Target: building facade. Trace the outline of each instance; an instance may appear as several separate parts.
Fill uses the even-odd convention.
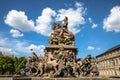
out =
[[[120,45],[116,46],[99,55],[97,56],[96,57],[97,64],[99,72],[99,75],[102,76],[106,76],[104,77],[108,76],[106,77],[115,76],[120,76]]]

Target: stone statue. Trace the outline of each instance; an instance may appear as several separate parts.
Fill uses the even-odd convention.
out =
[[[67,30],[68,29],[67,25],[68,27],[68,17],[65,16],[63,25],[62,26],[63,29]]]
[[[58,23],[54,22],[53,25],[52,29],[55,31],[49,36],[49,41],[48,39],[49,44],[44,50],[45,54],[44,58],[46,59],[44,60],[39,60],[39,59],[35,53],[35,52],[32,53],[32,57],[30,57],[26,58],[26,67],[21,73],[24,75],[30,76],[47,77],[78,77],[82,77],[86,76],[91,77],[98,76],[99,74],[98,70],[97,69],[95,58],[94,58],[90,55],[83,59],[80,58],[76,59],[77,52],[77,48],[75,46],[75,38],[72,32],[69,31],[68,26],[68,19],[66,16],[64,19],[64,23],[62,25]]]
[[[33,62],[38,60],[38,58],[35,52],[32,52],[32,60]]]
[[[95,64],[96,63],[91,61],[95,58],[91,58],[93,57],[90,55],[89,55],[84,59],[83,59],[81,63],[79,63],[77,64],[81,66],[78,67],[78,72],[80,76],[92,76],[90,77],[98,76],[98,72],[97,67]]]
[[[67,25],[68,27],[68,19],[69,18],[65,17],[63,25],[59,25],[61,24],[55,22],[53,25],[53,28],[54,32],[52,33],[51,34],[49,38],[49,44],[52,45],[57,45],[61,44],[70,45],[74,45],[74,42],[75,38],[73,34],[69,31]]]
[[[34,76],[38,74],[38,67],[37,69],[38,62],[38,58],[36,54],[35,53],[34,51],[32,54],[32,57],[29,57],[25,59],[26,63],[26,68],[21,71],[22,75],[25,75],[30,76],[28,75]]]

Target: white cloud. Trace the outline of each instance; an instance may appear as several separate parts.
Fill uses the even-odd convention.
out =
[[[101,48],[96,48],[97,50],[101,50]]]
[[[10,11],[9,12],[6,17],[4,21],[5,21],[5,23],[14,28],[22,31],[33,31],[34,29],[34,22],[32,20],[28,20],[28,17],[24,14],[26,13],[22,11],[12,10]]]
[[[38,45],[38,46],[34,44],[31,44],[25,41],[15,40],[17,39],[12,39],[1,37],[0,38],[0,45],[1,49],[5,51],[5,52],[9,51],[13,51],[11,52],[14,53],[15,56],[31,56],[31,52],[30,49],[33,48],[33,50],[37,53],[35,54],[41,55],[45,54],[43,52],[43,50],[45,46],[43,45]]]
[[[0,51],[5,52],[12,52],[12,49],[10,48],[6,48],[0,47]]]
[[[1,50],[3,54],[11,54],[16,55],[18,53],[16,52],[10,48],[0,47],[0,52]]]
[[[97,28],[98,26],[98,24],[95,24],[89,16],[88,20],[90,24],[91,23],[92,24],[91,28]]]
[[[11,36],[15,38],[24,36],[24,34],[17,30],[13,29],[12,30],[11,28],[10,33],[13,35]]]
[[[98,27],[98,25],[94,23],[92,24],[92,28],[94,28]]]
[[[56,12],[50,8],[47,8],[43,9],[41,17],[40,15],[36,21],[36,27],[35,28],[36,32],[40,33],[41,34],[47,36],[52,32],[51,25],[52,27],[51,22],[53,21],[52,17],[56,15]]]
[[[58,10],[58,12],[56,20],[59,21],[63,21],[64,17],[67,16],[68,18],[68,29],[74,33],[75,34],[79,32],[80,32],[80,28],[79,27],[80,25],[85,23],[85,20],[83,16],[85,14],[85,10],[82,5],[81,3],[76,2],[75,7],[77,8],[73,8],[63,9]]]
[[[7,46],[10,47],[11,46],[11,43],[9,43],[10,41],[8,38],[0,37],[0,46],[4,47]],[[11,42],[13,42],[11,41]],[[9,43],[9,44],[8,44]]]
[[[100,50],[102,48],[96,48],[92,46],[88,46],[87,49],[88,50]]]
[[[89,46],[88,45],[87,50],[93,50],[96,49],[92,46]]]
[[[30,53],[31,55],[31,50],[32,48],[34,52],[38,55],[44,55],[44,50],[45,46],[43,45],[39,45],[31,44],[25,43],[27,42],[16,41],[16,48],[13,48],[17,50],[16,51],[23,53],[27,53],[24,55],[28,55],[31,56]]]
[[[28,50],[32,50],[31,49],[35,52],[38,54],[36,55],[44,55],[44,50],[45,46],[43,45],[37,45],[39,46],[32,44],[24,49]]]
[[[14,54],[16,55],[14,56],[23,55],[25,54],[21,54],[21,53],[25,53],[24,46],[28,45],[28,43],[24,41],[20,41],[15,39],[11,39],[2,37],[0,37],[0,47],[5,48],[11,49],[12,50],[18,54]],[[28,52],[27,54],[24,55],[30,55],[29,54]],[[2,42],[1,43],[1,41],[2,41]]]
[[[120,32],[120,6],[117,6],[113,7],[110,11],[110,13],[107,18],[104,19],[103,24],[103,30],[104,28],[107,32],[110,31]]]
[[[36,22],[32,22],[34,21],[28,19],[27,14],[26,16],[24,11],[11,10],[11,12],[10,10],[6,17],[4,21],[7,24],[13,28],[18,30],[21,31],[33,31],[45,36],[48,36],[52,31],[51,26],[52,28],[52,22],[53,24],[54,20],[59,21],[63,21],[64,17],[67,16],[68,18],[68,29],[74,33],[75,34],[79,32],[80,32],[81,28],[80,30],[80,25],[85,23],[85,20],[83,16],[85,15],[86,8],[83,7],[82,3],[80,3],[76,2],[74,6],[76,7],[74,8],[62,9],[56,10],[56,11],[50,8],[44,8],[40,16],[38,16],[38,19],[37,17]]]
[[[89,16],[88,20],[91,24],[92,22],[92,20]]]

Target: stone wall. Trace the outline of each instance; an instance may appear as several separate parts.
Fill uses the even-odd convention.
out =
[[[120,80],[120,78],[104,78],[100,77],[92,78],[89,77],[85,78],[86,77],[82,78],[42,78],[38,77],[26,78],[22,77],[24,78],[20,77],[22,78],[17,78],[7,77],[9,78],[5,77],[0,77],[0,80]]]

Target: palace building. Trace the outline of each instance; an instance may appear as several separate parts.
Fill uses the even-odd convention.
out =
[[[102,76],[108,77],[113,76],[120,76],[120,45],[118,45],[114,47],[110,49],[109,49],[105,52],[97,56],[96,55],[96,60],[99,72],[99,75]]]

